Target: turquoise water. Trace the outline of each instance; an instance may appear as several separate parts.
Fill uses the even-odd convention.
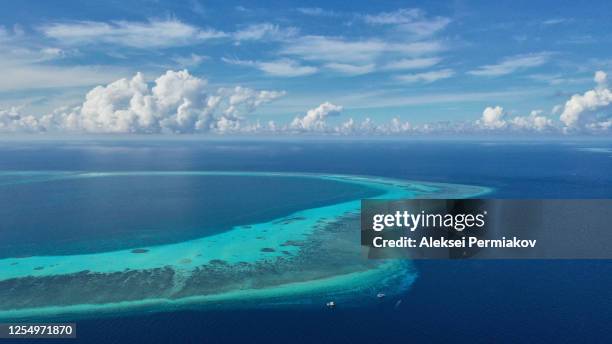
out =
[[[217,183],[221,180],[234,186],[261,180],[267,183],[283,183],[291,191],[290,182],[301,188],[313,187],[312,192],[320,196],[316,202],[292,191],[284,195],[275,188],[253,192],[241,187],[240,199],[251,198],[261,206],[267,197],[274,197],[274,204],[283,204],[281,216],[270,219],[252,217],[249,223],[240,215],[246,207],[224,205],[226,213],[211,212],[206,216],[220,216],[225,223],[239,223],[194,239],[149,245],[140,245],[114,250],[82,252],[56,255],[44,254],[0,259],[0,293],[14,292],[0,304],[0,317],[56,316],[62,314],[92,314],[126,312],[209,305],[242,306],[257,299],[256,306],[287,304],[289,296],[295,302],[309,304],[313,298],[346,297],[383,290],[390,295],[397,294],[408,288],[416,276],[409,263],[404,261],[376,262],[363,259],[360,254],[358,213],[361,198],[365,196],[383,198],[430,197],[462,197],[473,196],[489,191],[485,188],[460,185],[423,183],[353,176],[286,173],[217,172],[106,172],[35,174],[8,172],[4,174],[5,186],[18,196],[21,188],[43,185],[61,195],[72,194],[64,189],[76,184],[83,191],[83,185],[103,186],[111,191],[100,189],[89,193],[111,202],[115,183],[132,192],[131,199],[146,203],[152,197],[159,197],[160,184],[174,190],[180,185],[191,190],[197,179]],[[100,202],[107,207],[114,206],[118,213],[142,208],[143,204],[109,203]],[[129,186],[144,182],[148,185],[156,181],[149,197],[136,197],[148,190]],[[96,228],[95,216],[84,213],[80,223]],[[69,209],[71,204],[54,204],[51,209]],[[326,197],[326,187],[333,191],[334,197]],[[303,209],[291,211],[296,204],[300,204]],[[41,291],[40,285],[44,285],[43,295],[32,295]],[[129,229],[132,224],[126,221],[122,226]],[[172,201],[181,208],[186,204]],[[206,189],[195,189],[206,195]],[[103,214],[114,215],[103,208]],[[274,212],[264,211],[267,217]]]

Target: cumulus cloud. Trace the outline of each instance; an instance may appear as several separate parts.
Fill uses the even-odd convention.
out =
[[[250,113],[259,107],[280,97],[285,95],[285,91],[274,91],[264,90],[260,91],[240,86],[237,86],[233,88],[223,88],[219,90],[220,100],[223,104],[223,98],[227,98],[227,106],[223,109],[223,114],[234,117],[238,117],[242,114]]]
[[[390,133],[398,133],[407,132],[413,129],[413,128],[410,122],[402,122],[398,117],[394,117],[391,121],[389,128]]]
[[[493,107],[486,107],[483,112],[481,118],[478,123],[482,125],[483,127],[491,129],[497,129],[505,127],[506,123],[504,119],[505,114],[503,108],[499,106]]]
[[[21,109],[18,107],[12,107],[8,109],[0,109],[0,132],[36,132],[40,130],[41,126],[39,119],[33,116],[29,115],[25,115],[21,113]]]
[[[596,84],[595,88],[582,94],[574,94],[565,104],[560,119],[569,130],[591,129],[596,130],[607,130],[611,127],[612,119],[610,104],[612,104],[612,92],[607,86],[607,74],[602,71],[596,71],[594,78]]]
[[[529,116],[518,116],[511,119],[509,123],[513,127],[517,129],[529,130],[533,130],[541,132],[554,128],[553,121],[549,118],[542,115],[542,110],[533,110]]]
[[[308,110],[306,114],[302,117],[297,117],[290,123],[290,129],[300,131],[322,131],[326,129],[326,120],[328,117],[340,115],[343,108],[342,106],[335,105],[329,102],[326,102],[319,105],[318,107]]]
[[[599,88],[603,88],[607,86],[607,75],[605,72],[601,71],[596,71],[594,78],[594,80]]]
[[[195,127],[195,123],[202,125],[201,121],[205,121],[209,118],[206,113],[209,108],[205,102],[206,96],[204,89],[206,81],[193,77],[185,71],[169,71],[155,80],[155,86],[150,90],[143,76],[140,72],[131,79],[122,79],[105,86],[96,87],[87,94],[86,99],[81,108],[79,126],[89,132],[113,132],[117,133],[136,132],[159,132],[163,130],[174,131],[186,131]]]
[[[352,117],[348,119],[348,120],[340,124],[336,129],[336,131],[342,134],[352,134],[356,131],[356,127],[355,122]]]
[[[487,65],[482,66],[474,70],[467,72],[470,74],[480,76],[500,76],[510,74],[519,70],[539,66],[545,64],[550,58],[550,53],[538,53],[536,54],[519,55],[506,58],[497,64]]]
[[[527,116],[517,116],[512,118],[506,119],[508,116],[502,107],[498,106],[493,107],[486,107],[482,114],[481,118],[476,122],[477,126],[484,129],[495,130],[500,130],[505,129],[519,131],[535,131],[542,132],[554,128],[553,120],[543,115],[542,110],[534,110]]]
[[[370,117],[366,117],[359,125],[358,129],[360,133],[365,134],[375,134],[378,129],[378,127]]]
[[[370,135],[380,133],[379,131],[381,127],[374,123],[373,119],[367,117],[359,123],[352,118],[350,118],[334,128],[331,132],[342,135]]]
[[[97,44],[103,43],[119,45],[136,48],[157,48],[188,45],[194,42],[211,39],[224,37],[228,34],[211,29],[202,29],[175,19],[168,20],[151,20],[146,22],[124,21],[101,22],[93,21],[84,21],[57,23],[53,23],[40,27],[40,31],[46,36],[68,45]]]
[[[186,71],[174,71],[170,70],[156,79],[151,88],[142,74],[138,73],[130,79],[124,78],[103,86],[99,86],[88,92],[83,103],[79,107],[59,109],[50,114],[41,117],[23,116],[15,109],[5,110],[0,113],[0,129],[7,131],[72,131],[94,133],[186,133],[215,131],[222,132],[235,130],[240,127],[244,115],[249,114],[259,107],[284,95],[283,91],[259,91],[244,87],[224,88],[208,93],[206,80],[193,76]]]

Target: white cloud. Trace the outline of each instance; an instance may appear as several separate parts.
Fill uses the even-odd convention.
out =
[[[0,132],[36,132],[40,131],[40,127],[39,121],[36,117],[29,115],[25,115],[21,113],[21,109],[18,107],[12,107],[8,109],[0,109]]]
[[[413,128],[410,122],[403,122],[397,117],[392,118],[392,119],[388,129],[391,133],[398,133],[407,132],[413,129]]]
[[[294,27],[282,28],[275,24],[267,23],[251,24],[243,29],[237,31],[233,34],[233,38],[238,41],[255,41],[259,40],[280,41],[294,37],[299,33],[298,29]]]
[[[66,87],[89,86],[108,82],[119,77],[126,72],[121,68],[102,66],[59,66],[47,65],[25,64],[14,62],[0,61],[0,71],[3,75],[0,79],[0,91],[10,91]]]
[[[562,18],[553,18],[551,19],[545,20],[541,23],[544,25],[555,25],[565,23],[571,21],[570,19]]]
[[[486,107],[482,114],[482,116],[476,123],[477,127],[490,130],[500,130],[529,131],[535,131],[542,132],[555,129],[554,124],[551,119],[543,115],[541,110],[534,110],[527,116],[516,116],[510,119],[506,120],[507,115],[503,108],[499,106],[493,107]]]
[[[99,86],[89,91],[82,105],[76,107],[59,109],[50,114],[41,117],[23,116],[15,109],[0,111],[0,129],[6,131],[69,131],[99,133],[183,133],[215,131],[220,132],[235,130],[240,127],[243,116],[252,112],[259,107],[284,95],[282,91],[259,91],[242,87],[220,89],[216,92],[210,93],[206,90],[207,81],[193,76],[184,71],[168,71],[156,79],[152,88],[147,84],[142,74],[138,73],[131,79],[121,79],[104,86]]]
[[[149,89],[142,74],[138,74],[130,80],[122,79],[105,86],[96,87],[87,94],[86,99],[80,110],[78,126],[88,132],[110,132],[119,133],[140,132],[149,133],[165,131],[178,132],[193,130],[197,121],[207,121],[209,117],[205,89],[206,81],[192,76],[185,71],[175,72],[169,71],[157,79],[153,88]]]
[[[343,74],[350,75],[359,75],[371,73],[375,70],[375,64],[369,63],[371,64],[357,65],[341,63],[329,63],[324,65],[327,68]]]
[[[221,90],[204,98],[199,106],[193,106],[188,99],[195,99],[189,94],[199,94],[205,81],[190,76],[181,72],[169,72],[157,79],[155,86],[148,93],[139,74],[130,80],[124,79],[92,92],[82,106],[61,109],[39,118],[22,114],[18,107],[0,111],[0,131],[37,132],[59,130],[112,133],[183,133],[198,132],[268,134],[296,134],[314,132],[335,135],[397,135],[476,134],[485,132],[526,134],[531,132],[546,133],[564,133],[561,127],[539,110],[535,110],[526,116],[510,117],[501,106],[486,107],[481,116],[477,121],[456,122],[448,121],[426,123],[415,125],[396,117],[387,122],[378,122],[369,117],[360,122],[350,118],[334,127],[329,126],[327,119],[341,114],[342,107],[326,102],[306,112],[304,116],[295,118],[287,125],[280,125],[273,121],[264,124],[242,121],[240,114],[245,114],[283,94],[282,92],[260,91],[239,87]],[[602,121],[589,123],[584,129],[592,133],[604,133],[612,129],[612,118]],[[139,97],[143,93],[152,97]]]
[[[293,60],[287,59],[283,59],[279,60],[262,62],[255,62],[256,66],[261,70],[270,75],[279,76],[289,77],[302,76],[309,75],[317,72],[318,68],[311,66],[304,66]]]
[[[540,66],[546,63],[550,58],[550,53],[539,53],[537,54],[519,55],[507,58],[496,64],[482,66],[474,70],[467,72],[470,74],[480,76],[500,76],[510,74],[519,70]]]
[[[113,44],[136,48],[159,48],[188,45],[196,42],[228,36],[225,33],[210,29],[204,29],[176,20],[151,20],[147,22],[121,21],[105,22],[85,21],[58,23],[54,23],[40,27],[45,36],[55,39],[64,44],[71,45],[96,44]]]
[[[576,84],[581,84],[591,79],[586,78],[578,77],[580,78],[572,77],[567,77],[561,74],[532,74],[527,77],[530,79],[541,82],[545,82],[553,86],[565,85]]]
[[[297,61],[290,59],[282,59],[271,61],[251,61],[223,58],[221,59],[225,62],[231,64],[254,67],[272,76],[287,77],[292,77],[303,76],[313,74],[319,71],[317,67],[302,65]]]
[[[426,16],[425,12],[419,9],[399,9],[392,12],[384,12],[374,15],[367,15],[363,16],[364,21],[371,25],[391,25],[398,30],[404,31],[419,36],[432,35],[444,29],[452,21],[448,18],[444,17],[436,17],[430,18]]]
[[[339,14],[333,11],[320,8],[297,8],[296,10],[301,13],[305,15],[312,16],[327,17],[331,17],[338,16]]]
[[[482,114],[482,118],[477,122],[486,128],[493,129],[499,129],[505,127],[506,123],[504,119],[505,113],[502,107],[498,106],[494,107],[486,107]]]
[[[409,83],[420,82],[430,83],[435,81],[452,77],[455,74],[453,70],[449,69],[443,69],[439,70],[427,72],[411,74],[399,75],[395,78],[400,81]]]
[[[588,91],[583,94],[574,94],[565,104],[560,119],[569,129],[603,129],[607,130],[610,127],[606,124],[611,120],[611,115],[610,104],[612,104],[612,91],[607,88],[607,74],[602,71],[595,72],[594,82],[598,85],[593,89]]]
[[[176,56],[171,59],[178,65],[178,66],[183,68],[190,67],[195,67],[200,65],[204,61],[209,59],[209,57],[208,56],[200,55],[192,53],[192,54],[185,56]]]
[[[339,116],[344,107],[327,102],[321,104],[317,107],[309,110],[303,117],[297,117],[290,123],[290,129],[300,131],[322,131],[326,129],[326,119],[331,116]]]
[[[607,75],[605,72],[601,71],[596,71],[594,78],[594,80],[599,88],[602,88],[606,86],[607,84]]]
[[[397,117],[392,118],[389,122],[381,124],[375,123],[370,117],[366,117],[363,121],[359,123],[355,122],[353,118],[351,118],[337,126],[334,132],[345,135],[397,135],[418,132],[420,128],[414,127],[409,121],[403,121]]]
[[[283,91],[274,91],[264,90],[260,91],[240,86],[237,86],[233,88],[221,88],[218,92],[222,97],[226,97],[228,100],[228,105],[223,112],[226,115],[230,115],[233,117],[237,117],[243,114],[252,112],[259,107],[285,95],[287,93]]]
[[[384,42],[375,40],[363,41],[348,41],[338,38],[330,38],[322,36],[305,36],[285,47],[281,52],[286,55],[293,55],[298,56],[306,60],[325,61],[335,62],[337,61],[358,62],[370,61],[374,59],[384,51],[386,45]]]
[[[269,23],[262,23],[248,26],[232,34],[237,43],[247,40],[281,41],[280,48],[277,52],[278,59],[271,61],[248,61],[232,60],[234,64],[249,65],[264,71],[268,74],[282,76],[299,76],[315,73],[320,68],[324,68],[347,75],[360,75],[374,72],[378,70],[395,70],[424,68],[437,64],[441,59],[433,57],[424,57],[447,49],[440,41],[402,38],[407,31],[417,34],[433,34],[447,24],[447,18],[426,18],[425,14],[417,10],[401,10],[393,13],[382,13],[376,16],[350,15],[371,25],[394,25],[394,28],[404,30],[401,36],[389,37],[385,34],[380,37],[353,39],[339,36],[306,35],[301,37],[295,28],[282,28],[277,25]],[[296,11],[307,15],[320,16],[331,14],[319,8],[301,8]],[[317,66],[304,66],[304,61],[317,64]],[[389,59],[393,62],[384,65]]]
[[[304,36],[289,43],[281,50],[281,54],[301,57],[302,59],[316,61],[322,61],[334,63],[370,63],[385,54],[396,54],[412,56],[417,56],[439,52],[445,49],[441,43],[433,41],[427,42],[394,43],[376,39],[360,40],[353,41],[340,38],[327,37],[323,36]]]
[[[542,115],[542,111],[538,110],[533,110],[529,116],[519,116],[512,118],[509,122],[512,127],[521,130],[533,130],[541,132],[550,129],[554,127],[553,121],[549,118]]]
[[[417,20],[422,17],[423,13],[420,9],[399,9],[392,12],[384,12],[374,15],[365,15],[364,18],[365,22],[371,24],[384,25],[382,24],[390,25],[394,25],[408,23]]]
[[[71,49],[66,50],[55,46],[30,41],[16,33],[5,31],[5,36],[0,38],[0,75],[0,92],[7,91],[17,91],[63,87],[90,86],[111,81],[123,75],[126,70],[120,67],[110,66],[82,65],[72,65],[60,64],[56,61],[77,53]]]
[[[370,117],[366,117],[358,126],[358,129],[359,133],[364,134],[374,134],[378,129],[378,127]]]
[[[357,128],[356,127],[355,120],[354,122],[353,118],[349,118],[348,120],[340,124],[336,129],[336,131],[342,134],[351,134],[355,133]]]
[[[429,57],[427,58],[414,58],[402,59],[391,61],[384,65],[381,69],[388,70],[403,70],[420,69],[427,68],[433,66],[437,64],[441,61],[441,58],[435,57]]]

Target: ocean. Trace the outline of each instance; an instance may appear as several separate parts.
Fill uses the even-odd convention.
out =
[[[176,341],[197,343],[287,341],[296,343],[365,341],[492,342],[543,341],[548,342],[601,342],[612,335],[608,322],[612,317],[612,261],[578,260],[472,261],[419,261],[414,263],[418,276],[398,305],[380,303],[358,307],[314,308],[182,310],[124,315],[78,320],[78,342],[96,343],[117,342],[167,343]],[[270,172],[358,175],[431,182],[476,185],[491,188],[490,198],[612,198],[612,143],[608,141],[526,141],[480,140],[467,141],[437,140],[422,141],[412,140],[233,140],[228,138],[216,140],[105,140],[33,141],[7,140],[0,142],[0,171],[74,172],[197,171]],[[125,180],[125,186],[109,185],[103,180],[82,180],[60,190],[53,190],[55,184],[30,184],[34,189],[16,188],[0,195],[2,228],[12,221],[28,225],[19,233],[0,232],[2,256],[93,252],[180,241],[213,234],[199,231],[197,224],[219,213],[216,231],[253,221],[249,214],[262,215],[261,209],[274,208],[263,217],[273,218],[299,208],[316,206],[356,197],[370,197],[369,191],[348,185],[336,184],[323,186],[321,181],[306,180],[301,184],[259,178],[256,186],[247,178],[236,182],[224,180],[190,180],[187,188],[169,180],[160,185],[144,176]],[[165,195],[175,190],[208,190],[222,196],[216,202],[197,198],[198,192],[175,195],[187,210],[180,224],[174,223],[164,211],[169,201],[161,198],[141,209],[143,195],[139,190]],[[142,230],[135,233],[101,215],[100,207],[120,207],[126,211],[120,223],[131,223]],[[45,232],[35,233],[45,224],[61,221],[48,228],[65,233],[67,237],[56,245],[45,245]],[[83,200],[77,212],[52,200],[59,193],[64,197]],[[78,224],[90,221],[99,235],[79,237]],[[239,201],[246,217],[227,216]],[[258,194],[250,201],[238,197],[241,193]],[[278,204],[275,199],[287,199],[293,196],[295,201]],[[151,213],[163,220],[151,220]],[[52,201],[54,208],[43,208]]]
[[[306,208],[310,208],[354,198],[374,197],[377,193],[353,185],[306,178],[216,175],[202,177],[197,175],[133,175],[98,178],[72,178],[56,173],[51,176],[59,179],[46,182],[28,182],[39,177],[48,180],[48,175],[26,175],[15,180],[21,183],[12,184],[13,180],[6,180],[0,196],[0,218],[4,219],[0,231],[3,241],[0,245],[0,258],[34,255],[59,255],[100,252],[178,242],[213,235],[230,229],[235,226],[267,221]]]

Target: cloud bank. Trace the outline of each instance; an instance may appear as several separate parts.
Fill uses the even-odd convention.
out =
[[[542,132],[555,129],[552,119],[544,116],[542,110],[534,110],[527,116],[517,116],[507,119],[508,116],[502,107],[498,106],[493,107],[488,107],[483,111],[482,116],[476,123],[484,129],[495,130],[507,129],[517,131],[535,131]]]
[[[270,121],[265,125],[248,120],[248,115],[260,107],[285,95],[285,91],[256,90],[239,86],[211,91],[207,89],[207,81],[189,74],[186,70],[178,71],[169,70],[151,83],[147,83],[142,74],[138,73],[130,79],[125,78],[90,90],[81,105],[56,109],[52,113],[41,116],[23,114],[19,107],[0,110],[0,132],[56,132],[157,134],[212,133],[287,134],[370,135],[453,134],[504,134],[513,133],[570,134],[609,134],[612,130],[612,93],[608,87],[607,75],[602,71],[596,72],[594,79],[596,86],[582,94],[573,95],[564,105],[558,105],[549,113],[536,109],[525,115],[515,114],[499,106],[486,106],[477,120],[469,121],[449,121],[415,124],[394,117],[387,121],[376,121],[368,117],[360,121],[351,117],[342,119],[343,106],[324,102],[285,124]]]
[[[0,129],[7,131],[67,131],[91,133],[189,133],[214,131],[223,132],[238,128],[244,116],[252,112],[259,107],[284,95],[284,91],[259,91],[238,86],[233,88],[223,88],[211,93],[206,90],[207,81],[193,76],[186,71],[175,71],[169,70],[155,80],[151,88],[140,72],[130,79],[121,79],[104,86],[98,86],[88,92],[83,103],[73,108],[60,108],[49,114],[39,118],[29,115],[22,115],[17,108],[0,111]]]

